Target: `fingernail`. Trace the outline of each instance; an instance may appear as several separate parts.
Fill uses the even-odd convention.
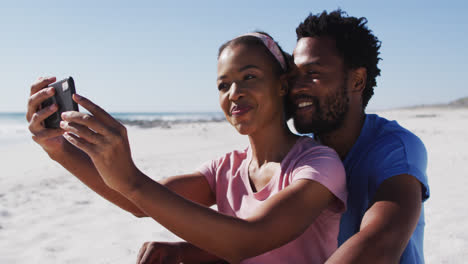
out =
[[[83,97],[77,94],[75,94],[75,98],[78,100],[81,100],[82,98]]]
[[[53,104],[48,108],[53,111],[57,109],[57,105],[55,104]]]
[[[67,132],[66,132],[62,134],[64,135],[63,136],[67,139],[71,139],[71,137],[69,133]]]
[[[53,94],[54,90],[53,86],[52,88],[51,86],[49,89],[48,87],[47,94]]]
[[[69,116],[70,115],[66,112],[63,112],[61,115],[62,119],[67,119]]]
[[[67,124],[67,122],[63,121],[60,122],[60,127],[63,128],[65,128]]]

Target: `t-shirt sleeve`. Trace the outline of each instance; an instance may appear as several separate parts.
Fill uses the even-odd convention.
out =
[[[217,165],[218,163],[216,159],[214,160],[207,161],[200,165],[196,170],[197,171],[203,174],[208,182],[211,189],[216,196],[216,177]]]
[[[408,132],[389,135],[378,143],[375,147],[371,157],[374,161],[373,171],[375,182],[371,182],[374,186],[370,189],[375,191],[382,182],[394,176],[405,174],[415,177],[423,186],[422,194],[422,198],[424,202],[430,195],[426,172],[427,164],[427,152],[423,143],[418,137],[411,133]],[[375,193],[371,193],[372,197],[373,197]]]
[[[314,180],[324,186],[338,198],[336,203],[330,209],[335,212],[340,213],[345,211],[346,207],[347,194],[345,170],[341,161],[335,151],[327,147],[320,146],[310,148],[299,157],[292,175],[292,182],[302,179]]]

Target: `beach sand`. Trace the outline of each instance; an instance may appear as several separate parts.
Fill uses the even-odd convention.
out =
[[[151,219],[137,218],[111,204],[90,190],[46,155],[30,138],[25,136],[24,142],[0,147],[0,158],[2,170],[0,174],[0,263],[134,263],[140,246],[146,241],[175,241],[180,239]],[[465,168],[468,161],[468,109],[449,109],[426,108],[378,112],[383,116],[397,121],[420,137],[426,145],[429,158],[428,174],[432,197],[425,203],[426,222],[425,247],[426,263],[465,263],[468,258],[468,211],[464,202],[467,197],[468,173]],[[138,128],[128,128],[134,161],[142,171],[155,179],[194,171],[201,163],[235,149],[241,149],[248,145],[247,138],[239,135],[227,122],[176,125],[169,129],[159,128],[144,129]]]

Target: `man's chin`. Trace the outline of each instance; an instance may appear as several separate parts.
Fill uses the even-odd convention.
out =
[[[336,129],[336,127],[331,124],[328,123],[321,120],[316,120],[309,122],[300,122],[295,119],[293,120],[294,127],[298,133],[303,134],[308,134],[312,133],[317,136],[325,134],[330,132]]]
[[[299,133],[302,134],[316,133],[316,128],[312,123],[308,122],[298,122],[297,119],[294,119],[293,122],[295,130]]]

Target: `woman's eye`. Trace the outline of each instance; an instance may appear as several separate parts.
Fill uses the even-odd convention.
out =
[[[228,88],[228,84],[226,83],[220,83],[218,86],[218,90],[223,90]]]

